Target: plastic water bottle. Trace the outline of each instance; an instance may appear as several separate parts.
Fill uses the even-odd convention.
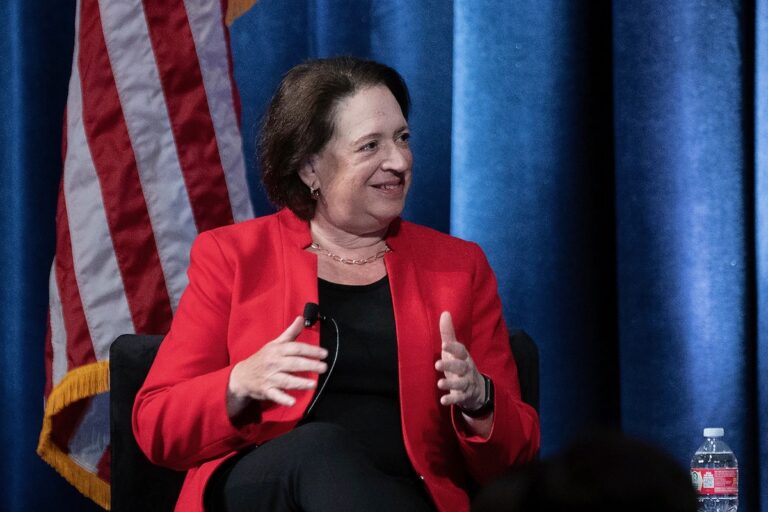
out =
[[[724,432],[724,428],[705,428],[703,432],[704,442],[695,453],[691,462],[691,471],[692,481],[698,495],[698,512],[736,512],[738,505],[738,467],[737,460],[733,452],[722,439]]]

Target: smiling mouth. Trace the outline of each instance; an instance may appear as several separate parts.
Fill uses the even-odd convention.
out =
[[[383,191],[387,191],[396,190],[402,188],[404,184],[404,177],[400,176],[396,181],[394,180],[388,182],[376,184],[372,185],[373,187]]]

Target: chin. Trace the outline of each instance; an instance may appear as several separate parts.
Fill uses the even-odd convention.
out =
[[[383,226],[387,226],[393,221],[401,215],[403,210],[403,204],[398,208],[393,208],[376,212],[371,215],[373,217]]]
[[[401,207],[399,208],[385,208],[369,211],[356,217],[356,227],[355,231],[359,233],[369,233],[388,228],[391,222],[398,218],[404,209]]]

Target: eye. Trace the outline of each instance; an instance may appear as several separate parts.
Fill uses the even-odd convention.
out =
[[[397,140],[402,143],[407,144],[408,144],[409,141],[411,136],[409,132],[403,132],[398,136]]]
[[[359,148],[358,151],[372,151],[378,148],[378,141],[374,140],[372,140]]]

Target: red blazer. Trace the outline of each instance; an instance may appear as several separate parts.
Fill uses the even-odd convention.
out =
[[[521,401],[515,363],[512,357],[493,274],[479,246],[417,225],[398,220],[392,224],[387,241],[392,250],[384,257],[391,288],[397,334],[401,414],[406,449],[415,470],[421,475],[439,511],[469,511],[469,502],[465,489],[468,477],[483,483],[513,464],[532,459],[539,446],[539,423],[535,410]],[[222,461],[239,449],[264,442],[290,430],[300,420],[315,390],[293,392],[297,402],[292,407],[264,404],[258,417],[245,425],[233,425],[226,412],[226,391],[231,368],[280,334],[301,313],[306,302],[317,302],[317,255],[304,250],[311,242],[308,224],[286,209],[276,214],[203,233],[196,239],[191,252],[188,286],[181,299],[170,330],[133,407],[133,428],[138,444],[153,463],[188,472],[176,508],[181,511],[202,511],[205,483]],[[458,339],[466,344],[480,371],[493,379],[495,386],[494,426],[488,439],[465,434],[459,412],[439,405],[438,374],[433,365],[442,352],[438,321],[443,310],[451,311]],[[318,324],[299,335],[301,341],[319,345]]]

